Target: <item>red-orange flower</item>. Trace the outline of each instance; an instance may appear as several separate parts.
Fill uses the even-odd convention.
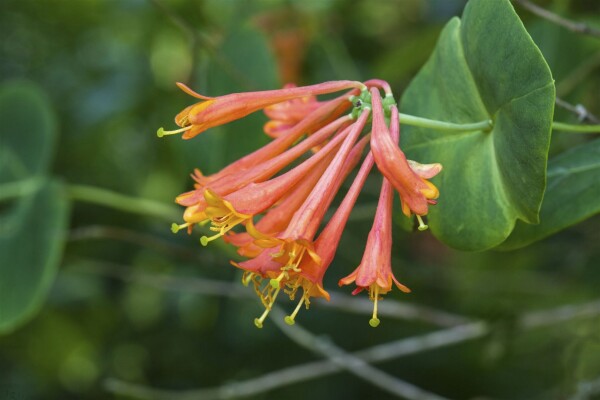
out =
[[[410,289],[398,282],[392,272],[391,261],[392,239],[392,232],[391,228],[392,216],[393,189],[389,182],[384,177],[374,222],[368,237],[365,251],[360,265],[349,275],[338,282],[340,286],[354,282],[357,287],[353,295],[365,289],[369,290],[369,296],[374,303],[373,315],[369,324],[374,327],[380,325],[377,316],[377,307],[379,296],[391,291],[393,281],[400,290],[409,293]]]
[[[384,113],[378,89],[371,89],[373,108],[373,130],[371,138],[371,149],[379,170],[390,182],[399,193],[402,203],[402,210],[407,217],[413,213],[420,217],[428,213],[428,204],[434,204],[439,194],[438,189],[427,180],[440,172],[442,168],[441,164],[432,164],[428,165],[414,164],[412,169],[404,154],[393,140],[385,123]],[[392,105],[390,126],[394,129],[398,128],[398,112],[396,106]]]
[[[165,131],[161,128],[158,132],[158,136],[183,133],[183,139],[189,139],[206,130],[244,117],[268,106],[296,98],[335,92],[352,88],[364,89],[363,83],[352,81],[333,81],[310,86],[298,87],[256,92],[238,93],[212,98],[195,92],[182,83],[176,83],[184,92],[203,101],[187,107],[175,117],[176,124],[183,128],[172,131]]]

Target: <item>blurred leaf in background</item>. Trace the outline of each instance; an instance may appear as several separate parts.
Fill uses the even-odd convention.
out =
[[[4,201],[0,210],[0,303],[0,333],[11,332],[37,312],[42,305],[57,273],[63,248],[68,219],[68,204],[61,182],[47,175],[52,158],[56,141],[56,120],[49,101],[37,86],[27,81],[14,81],[0,86],[0,125],[2,129],[0,143],[0,199]]]

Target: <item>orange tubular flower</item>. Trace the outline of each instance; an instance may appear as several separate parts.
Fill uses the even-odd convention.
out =
[[[380,324],[377,315],[377,306],[380,294],[384,294],[391,291],[393,281],[401,291],[408,293],[410,289],[398,282],[392,272],[391,264],[392,234],[391,226],[392,218],[393,189],[388,180],[384,178],[376,213],[374,223],[368,237],[365,252],[361,262],[354,272],[339,281],[340,286],[355,282],[357,288],[352,294],[356,294],[364,289],[368,289],[370,298],[374,303],[374,309],[372,318],[369,323],[375,328]]]
[[[434,164],[424,165],[413,162],[411,167],[404,154],[392,139],[385,123],[384,113],[378,89],[371,89],[373,108],[373,130],[371,138],[371,149],[379,170],[390,182],[399,193],[402,203],[402,211],[409,217],[413,212],[419,219],[421,230],[425,226],[420,218],[428,213],[428,204],[436,204],[435,200],[439,195],[438,189],[427,180],[440,172],[442,168],[441,164]],[[398,129],[398,112],[396,106],[391,106],[392,116],[390,126],[394,129]]]
[[[181,129],[170,131],[165,131],[161,128],[157,133],[159,137],[172,134],[183,133],[183,139],[189,139],[210,128],[224,124],[244,117],[268,106],[296,98],[336,92],[353,88],[362,89],[366,87],[361,83],[354,81],[333,81],[310,86],[287,88],[276,90],[231,94],[214,98],[205,96],[195,92],[182,83],[176,83],[183,91],[192,96],[204,100],[186,108],[176,116],[175,121]]]

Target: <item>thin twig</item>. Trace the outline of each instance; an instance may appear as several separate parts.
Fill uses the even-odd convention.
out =
[[[573,105],[558,97],[556,97],[555,101],[557,106],[561,107],[577,115],[579,121],[582,122],[587,121],[595,124],[600,123],[600,119],[593,114],[588,111],[587,108],[580,104]]]
[[[565,96],[572,92],[577,87],[586,81],[589,75],[595,73],[600,66],[600,51],[595,53],[585,60],[572,70],[556,84],[556,92],[557,96]]]
[[[108,189],[94,186],[79,184],[67,184],[67,192],[71,199],[78,201],[95,204],[130,213],[157,218],[167,221],[172,222],[180,218],[180,210],[175,206],[158,201],[136,196],[122,194],[118,192]]]
[[[591,36],[600,38],[600,30],[584,23],[572,21],[549,11],[535,4],[528,0],[513,0],[538,16],[565,28],[574,32],[579,33],[586,34]]]
[[[108,391],[139,399],[154,400],[216,400],[248,397],[289,385],[317,378],[321,378],[331,374],[343,371],[343,368],[329,360],[312,362],[286,368],[244,381],[227,383],[221,386],[214,388],[180,391],[174,391],[150,388],[144,385],[131,384],[114,378],[108,379],[105,384]],[[370,363],[385,361],[483,337],[489,332],[489,327],[485,323],[477,322],[458,327],[450,328],[412,338],[402,339],[349,354]]]
[[[206,295],[225,296],[233,298],[253,298],[253,293],[247,290],[242,286],[221,280],[201,279],[197,279],[185,277],[174,277],[167,274],[151,274],[136,272],[127,266],[119,264],[82,259],[77,262],[75,267],[68,267],[66,271],[71,272],[73,271],[105,276],[115,278],[124,281],[148,286],[164,290],[179,292],[197,293]]]
[[[414,385],[399,379],[372,366],[364,360],[348,353],[330,341],[316,336],[297,324],[291,326],[283,322],[285,315],[278,307],[274,307],[271,312],[271,318],[281,331],[298,345],[316,353],[324,355],[328,360],[337,366],[374,385],[398,397],[405,398],[411,400],[448,400],[445,398],[424,390]]]
[[[207,295],[232,297],[237,298],[255,298],[254,293],[238,284],[217,280],[187,277],[176,277],[166,274],[149,274],[132,270],[125,265],[114,264],[92,260],[84,260],[75,267],[68,270],[107,276],[129,282],[148,285],[156,288],[180,292],[184,291]],[[420,305],[395,301],[387,298],[384,302],[380,302],[378,312],[381,317],[423,321],[437,326],[446,327],[464,324],[470,321],[468,318],[429,307]],[[365,297],[352,297],[338,292],[330,292],[331,302],[316,298],[315,304],[348,312],[368,315],[372,313],[373,303]]]
[[[330,360],[325,360],[289,367],[245,381],[227,383],[219,387],[195,390],[175,391],[155,389],[142,385],[133,384],[112,378],[106,381],[106,387],[108,391],[140,399],[155,400],[204,400],[237,398],[255,395],[292,384],[326,376],[344,370],[341,366]],[[484,337],[491,332],[491,326],[483,321],[477,321],[413,337],[374,346],[348,355],[368,363],[381,362],[440,348]],[[517,319],[516,326],[525,331],[585,317],[592,317],[600,315],[600,299],[585,304],[562,306],[554,309],[527,313]],[[193,290],[197,290],[198,286],[192,285]],[[227,292],[218,290],[221,295]],[[159,282],[162,286],[165,282]]]
[[[600,394],[600,378],[593,380],[580,382],[577,386],[577,392],[568,400],[592,400],[596,395]]]
[[[128,383],[117,379],[107,379],[106,386],[108,391],[140,399],[155,400],[211,400],[247,397],[292,384],[323,377],[343,370],[344,369],[329,359],[285,368],[254,378],[243,381],[227,383],[219,387],[195,390],[172,391],[150,388],[146,386]],[[481,338],[491,333],[491,326],[484,322],[475,322],[405,339],[401,339],[349,354],[353,357],[369,363],[382,362]],[[517,320],[517,326],[524,330],[548,326],[583,317],[597,317],[600,313],[600,299],[591,302],[578,305],[563,306],[549,310],[526,313]]]
[[[600,315],[600,299],[592,302],[576,305],[567,305],[549,310],[530,312],[522,316],[519,321],[519,326],[523,329],[529,329],[542,327],[568,321],[575,318],[590,317]]]
[[[72,229],[69,233],[69,241],[79,241],[105,239],[117,240],[133,244],[144,248],[148,248],[180,258],[191,259],[206,261],[207,252],[202,253],[191,248],[157,236],[139,232],[134,230],[116,226],[90,225]],[[165,231],[168,229],[165,224]]]
[[[406,320],[419,320],[443,327],[448,327],[455,326],[471,322],[469,318],[429,307],[412,303],[401,302],[386,298],[385,301],[378,302],[378,314],[382,317],[394,318]],[[331,302],[320,300],[318,302],[319,306],[333,307],[339,310],[354,313],[365,315],[370,315],[373,310],[373,302],[363,297],[356,297],[347,295],[342,293],[330,292]]]

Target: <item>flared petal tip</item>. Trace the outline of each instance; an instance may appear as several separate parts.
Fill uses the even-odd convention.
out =
[[[422,178],[426,179],[430,179],[440,173],[443,169],[442,164],[438,163],[426,164],[422,164],[412,160],[407,160],[410,167],[416,174]]]
[[[209,100],[213,98],[211,97],[205,96],[198,93],[194,91],[182,82],[176,82],[177,87],[187,94],[193,97],[205,100]]]

